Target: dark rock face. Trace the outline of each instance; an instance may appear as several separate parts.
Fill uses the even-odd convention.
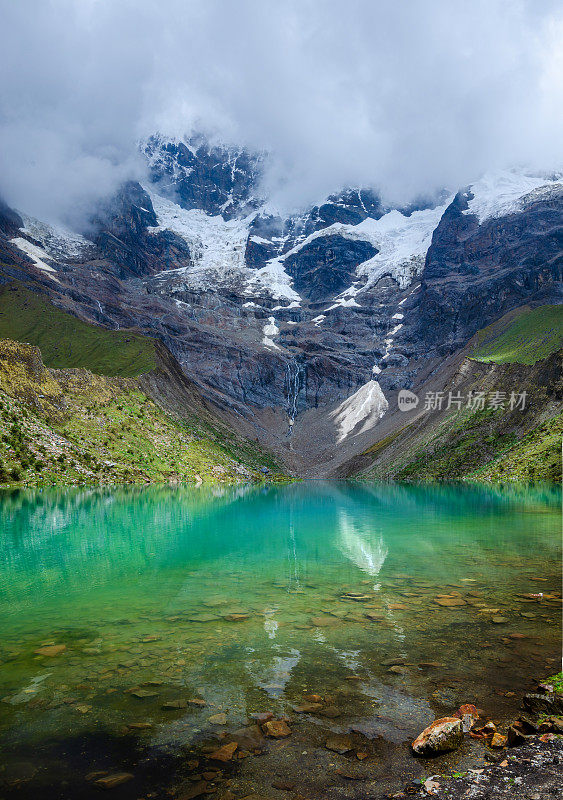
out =
[[[563,278],[563,199],[561,195],[543,200],[533,201],[519,213],[487,220],[480,226],[476,216],[467,213],[467,198],[462,194],[458,194],[443,216],[433,236],[422,277],[422,294],[420,302],[418,333],[430,346],[447,345],[451,350],[461,346],[477,331],[510,310],[529,301],[533,297],[541,297],[543,303],[561,302],[560,285]]]
[[[314,232],[336,223],[357,225],[369,216],[375,219],[380,218],[384,212],[378,195],[371,189],[360,189],[346,190],[338,194],[331,195],[324,204],[312,207],[304,226],[304,234],[309,235]]]
[[[0,231],[5,235],[11,237],[18,235],[19,229],[23,226],[23,222],[20,216],[3,201],[0,196]]]
[[[287,257],[285,267],[288,273],[293,276],[296,290],[316,302],[331,298],[350,286],[354,279],[356,267],[373,256],[378,252],[372,245],[364,241],[355,241],[336,235],[314,239],[295,254]]]
[[[189,248],[185,241],[172,232],[167,230],[150,236],[146,228],[158,226],[158,222],[149,196],[137,182],[127,182],[118,193],[99,209],[92,221],[95,242],[104,256],[120,267],[120,273],[122,277],[129,275],[140,276],[153,274],[168,269],[173,269],[192,264]]]
[[[179,204],[185,209],[202,209],[212,215],[221,215],[226,219],[230,219],[244,208],[249,212],[260,203],[253,193],[260,177],[262,157],[250,153],[244,149],[236,150],[227,147],[211,146],[201,137],[194,137],[188,143],[162,140],[160,136],[151,136],[145,144],[144,151],[149,161],[151,180],[156,184],[173,184]],[[170,194],[169,190],[164,190],[162,194]]]

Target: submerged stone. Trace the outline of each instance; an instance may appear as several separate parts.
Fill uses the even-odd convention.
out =
[[[157,697],[159,693],[153,690],[147,689],[139,688],[137,689],[129,690],[129,694],[140,699],[147,699]]]
[[[133,773],[123,772],[115,773],[99,778],[94,781],[94,784],[100,788],[105,789],[113,789],[133,779],[134,777]]]
[[[183,699],[178,699],[172,700],[166,702],[161,706],[163,710],[172,710],[185,709],[187,706],[187,700]]]
[[[303,703],[305,704],[297,705],[292,707],[293,711],[297,713],[313,713],[323,708],[323,703]]]
[[[460,597],[439,597],[435,599],[436,603],[443,607],[451,608],[465,606],[467,602]]]
[[[345,735],[335,735],[330,737],[325,741],[325,746],[327,749],[340,754],[345,754],[353,749],[353,744],[351,738]]]
[[[220,761],[225,763],[232,760],[235,752],[238,748],[238,744],[236,742],[232,742],[224,745],[209,755],[212,760]]]
[[[266,736],[273,738],[284,738],[291,735],[292,731],[284,720],[270,720],[263,724],[263,729]]]
[[[49,657],[53,657],[65,651],[66,649],[66,644],[59,644],[57,645],[50,645],[44,646],[35,650],[35,654]]]
[[[208,718],[208,722],[215,725],[226,725],[227,721],[227,715],[221,712],[213,715]]]

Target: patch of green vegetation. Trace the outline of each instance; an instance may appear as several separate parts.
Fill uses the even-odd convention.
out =
[[[40,348],[45,366],[56,368],[85,368],[99,375],[133,377],[151,371],[155,366],[155,340],[130,331],[113,331],[87,323],[57,308],[45,298],[16,283],[3,287],[0,294],[0,337],[29,343]]]
[[[546,305],[531,310],[526,308],[519,310],[516,314],[510,313],[491,325],[478,332],[476,336],[477,341],[474,350],[469,354],[472,359],[485,362],[506,363],[519,363],[531,365],[555,352],[563,347],[563,305],[550,306]]]
[[[406,432],[410,425],[406,425],[380,440],[362,453],[361,455],[377,455],[389,446],[401,435]]]
[[[542,682],[553,686],[555,691],[563,694],[563,672],[560,672]]]
[[[424,441],[419,441],[411,451],[405,448],[392,464],[386,465],[385,470],[399,480],[446,480],[457,479],[502,482],[510,481],[558,483],[561,479],[561,442],[563,435],[563,414],[557,415],[545,421],[523,436],[519,430],[509,425],[503,412],[487,408],[473,412],[463,412],[449,415]],[[365,477],[379,477],[377,465]]]
[[[485,456],[488,461],[500,452],[511,446],[518,440],[513,432],[503,430],[498,424],[501,413],[488,408],[477,411],[448,416],[429,441],[425,442],[413,453],[410,461],[398,471],[396,478],[406,480],[446,480],[454,478],[461,478],[477,469]]]
[[[168,414],[141,389],[138,381],[132,378],[115,378],[74,371],[51,372],[43,367],[38,349],[28,345],[10,341],[0,341],[0,483],[36,486],[100,483],[120,483],[201,482],[211,484],[288,480],[271,456],[214,421],[195,418],[181,421]]]
[[[549,482],[556,483],[561,481],[562,474],[561,455],[561,443],[563,435],[563,414],[559,414],[539,425],[492,462],[471,474],[467,477],[474,479],[497,481],[538,482]]]

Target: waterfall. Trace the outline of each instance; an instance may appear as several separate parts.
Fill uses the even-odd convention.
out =
[[[294,358],[292,361],[286,364],[285,385],[285,389],[287,400],[286,406],[289,419],[288,437],[292,432],[295,419],[298,409],[299,394],[304,386],[305,372],[305,367]]]

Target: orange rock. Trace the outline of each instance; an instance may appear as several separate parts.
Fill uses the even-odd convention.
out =
[[[463,731],[461,719],[454,717],[447,717],[436,720],[419,735],[412,744],[413,752],[417,755],[426,756],[450,751],[455,749],[460,746],[463,740]]]
[[[441,606],[449,608],[457,607],[466,605],[466,601],[459,597],[447,597],[441,598],[439,597],[435,599],[435,602]]]
[[[42,647],[34,651],[36,654],[51,657],[55,656],[62,652],[66,650],[66,644],[60,644],[58,645],[50,645]]]
[[[210,754],[210,759],[220,761],[225,763],[233,759],[234,754],[238,747],[238,745],[236,742],[232,742],[222,746],[222,747]]]
[[[462,722],[463,731],[468,732],[472,729],[479,718],[479,710],[472,704],[463,704],[458,710],[454,716],[460,718]]]
[[[271,720],[264,723],[263,728],[264,733],[271,738],[284,738],[291,735],[292,731],[284,720]]]

